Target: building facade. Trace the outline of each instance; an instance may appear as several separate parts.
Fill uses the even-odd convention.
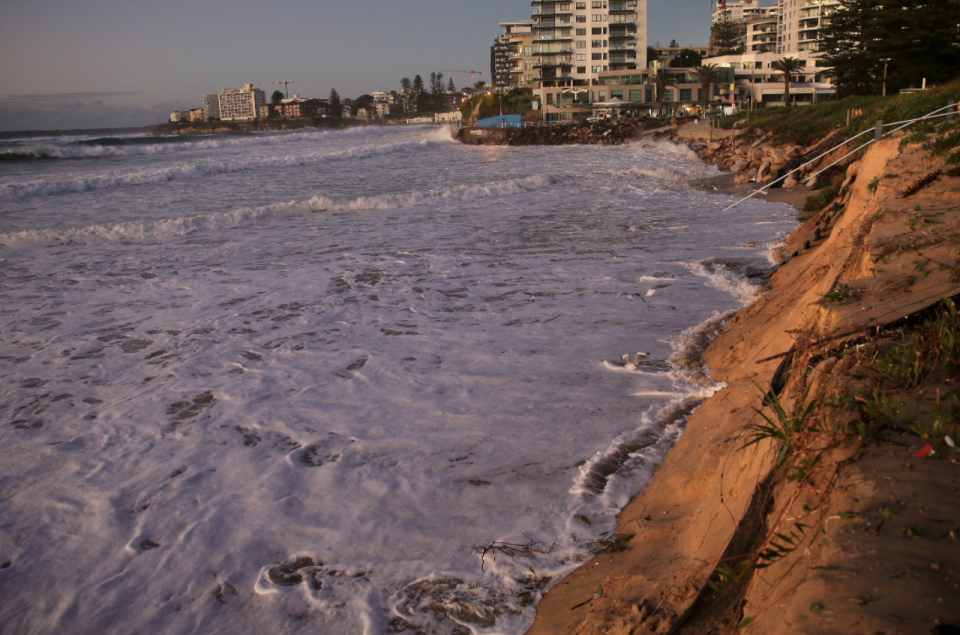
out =
[[[533,26],[534,22],[530,20],[500,23],[502,33],[497,42],[506,42],[507,59],[505,65],[501,66],[496,65],[491,69],[495,88],[502,93],[514,88],[532,88],[536,86],[537,76]],[[495,43],[495,47],[500,45]]]
[[[722,0],[714,5],[713,14],[713,23],[721,21],[725,16],[727,20],[746,21],[756,18],[760,18],[776,16],[779,11],[778,0],[772,5],[768,2],[768,6],[761,6],[760,0],[734,0],[724,1]]]
[[[774,52],[764,52],[714,57],[708,62],[733,72],[736,89],[734,97],[738,108],[747,109],[760,105],[767,106],[783,106],[784,83],[782,74],[772,68],[773,62],[783,59],[784,55]],[[810,105],[836,99],[836,88],[824,74],[826,69],[817,66],[817,55],[809,51],[803,51],[792,55],[803,65],[799,72],[791,76],[790,99],[792,105]]]
[[[666,88],[663,95],[659,95],[653,79],[655,70],[608,71],[600,73],[593,84],[588,87],[543,88],[543,119],[547,122],[566,122],[588,117],[600,108],[599,104],[620,100],[624,103],[616,108],[621,112],[645,116],[687,114],[700,114],[705,97],[709,108],[729,105],[734,92],[731,88],[734,78],[732,69],[727,67],[719,69],[718,81],[708,86],[705,94],[703,85],[697,78],[695,69],[689,68],[667,69],[668,75],[676,81],[676,85]]]
[[[544,89],[593,85],[603,72],[633,70],[646,68],[647,24],[647,0],[588,0],[584,2],[568,2],[553,0],[533,0],[534,40],[538,78]]]
[[[219,94],[209,94],[201,96],[201,103],[205,118],[208,120],[220,120]]]
[[[266,104],[266,97],[264,91],[254,88],[252,84],[245,84],[243,89],[225,89],[219,95],[220,119],[224,121],[251,121],[257,118],[260,107]]]
[[[829,15],[840,6],[839,0],[779,0],[778,19],[778,42],[777,51],[782,54],[795,57],[798,52],[818,52],[822,28],[829,20]]]

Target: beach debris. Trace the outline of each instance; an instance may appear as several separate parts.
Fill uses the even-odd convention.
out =
[[[650,353],[644,352],[637,352],[632,359],[629,354],[625,354],[620,358],[627,370],[635,370],[642,360],[650,356]]]
[[[931,444],[926,444],[916,455],[915,453],[915,458],[926,458],[924,457],[935,455],[935,451]]]
[[[956,448],[956,446],[955,442],[951,436],[948,435],[944,437],[945,443],[951,448]]]
[[[541,541],[537,541],[525,536],[529,541],[522,544],[497,541],[484,545],[476,547],[477,552],[481,558],[481,570],[484,571],[484,564],[486,556],[490,553],[494,554],[495,561],[497,553],[514,558],[520,556],[536,556],[547,555],[553,552],[557,545],[556,541],[553,545],[546,547]]]

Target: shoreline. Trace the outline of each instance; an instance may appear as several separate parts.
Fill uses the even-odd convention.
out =
[[[918,150],[898,155],[898,138],[882,141],[849,167],[838,198],[786,238],[788,258],[769,276],[769,290],[727,322],[703,354],[713,380],[727,385],[693,412],[682,437],[668,454],[651,481],[618,515],[617,533],[627,550],[602,552],[555,585],[540,602],[530,635],[640,635],[644,633],[763,633],[884,632],[895,623],[897,633],[940,633],[937,624],[960,625],[960,548],[960,511],[955,506],[960,470],[956,453],[941,437],[919,437],[919,424],[894,407],[879,424],[865,403],[841,399],[866,389],[885,403],[917,401],[919,417],[930,412],[929,394],[894,385],[858,351],[889,348],[889,341],[918,342],[894,327],[904,315],[946,315],[945,298],[960,297],[960,285],[944,267],[904,279],[902,271],[919,255],[944,263],[960,257],[950,239],[930,240],[922,252],[911,253],[920,213],[901,210],[935,209],[930,222],[943,236],[960,223],[960,176],[939,179],[908,202],[899,203],[918,176],[938,167]],[[808,403],[820,424],[784,441],[750,432],[778,420],[764,401],[764,393],[776,396],[785,416]],[[694,184],[695,189],[745,196],[756,184],[734,184],[731,173]],[[799,208],[811,191],[801,185],[764,198]],[[955,375],[930,375],[939,395],[957,383]],[[928,442],[937,446],[941,461],[913,457]],[[889,256],[884,246],[892,241],[905,245]],[[957,318],[941,317],[950,329],[960,329]],[[912,319],[910,328],[925,328],[921,319]]]

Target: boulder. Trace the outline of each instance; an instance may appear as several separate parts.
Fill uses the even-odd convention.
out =
[[[798,182],[794,176],[790,176],[784,181],[783,186],[785,188],[792,188],[797,186]]]
[[[771,163],[768,161],[764,161],[761,165],[757,173],[757,178],[756,176],[758,182],[766,176],[770,174],[771,168]]]
[[[748,183],[752,180],[749,174],[738,174],[734,179],[734,183],[739,184],[743,184]]]

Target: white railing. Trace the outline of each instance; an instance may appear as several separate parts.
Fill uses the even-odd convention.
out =
[[[916,123],[932,119],[955,116],[958,106],[951,101],[948,105],[919,118],[885,124],[878,120],[875,127],[864,131],[830,149],[800,166],[794,170],[776,179],[730,206],[724,209],[724,213],[759,194],[766,193],[776,184],[842,147],[863,136],[872,132],[874,133],[874,138],[858,147],[819,171],[807,178],[807,180],[813,179],[832,167],[881,139]],[[883,128],[900,126],[884,134]]]

